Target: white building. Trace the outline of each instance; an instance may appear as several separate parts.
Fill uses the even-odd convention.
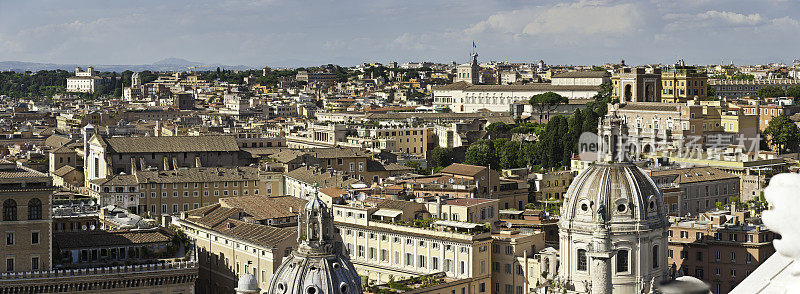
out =
[[[519,101],[528,101],[532,96],[548,92],[553,92],[571,99],[590,99],[601,90],[601,86],[587,85],[562,85],[546,83],[536,83],[521,85],[472,85],[463,81],[433,89],[434,106],[443,107],[448,107],[455,113],[476,112],[482,109],[498,112],[509,112],[513,103]]]
[[[79,67],[75,69],[75,77],[67,77],[67,92],[77,92],[94,93],[94,92],[102,82],[102,78],[94,75],[93,67],[88,67],[86,71],[84,71]]]
[[[551,85],[574,86],[599,86],[604,83],[611,83],[611,75],[606,71],[571,71],[557,74],[552,76],[551,81]]]

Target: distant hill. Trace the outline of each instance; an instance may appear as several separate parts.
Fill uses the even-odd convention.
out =
[[[130,65],[108,65],[86,64],[64,64],[40,63],[13,61],[0,61],[0,71],[14,71],[19,72],[45,70],[54,70],[59,69],[69,71],[74,71],[75,67],[80,67],[85,68],[91,66],[97,71],[111,72],[112,71],[121,72],[126,70],[137,71],[142,71],[146,70],[155,71],[187,71],[189,66],[206,66],[197,70],[214,70],[218,67],[230,70],[238,70],[259,69],[260,67],[249,66],[245,65],[234,65],[234,66],[218,64],[207,64],[199,62],[194,62],[179,58],[167,58],[150,64]]]

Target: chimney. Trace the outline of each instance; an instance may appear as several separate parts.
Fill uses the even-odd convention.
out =
[[[441,218],[442,212],[442,200],[441,196],[436,196],[436,204],[437,210],[436,208],[437,217],[440,218]]]
[[[131,162],[130,160],[131,168],[131,174],[135,174],[137,170],[136,159],[135,157],[131,157]]]

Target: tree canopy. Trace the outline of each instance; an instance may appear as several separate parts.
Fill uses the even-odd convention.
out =
[[[758,97],[765,98],[770,98],[781,97],[786,96],[786,94],[782,88],[775,86],[765,86],[757,91],[757,93]]]
[[[536,109],[538,109],[539,121],[543,118],[543,114],[546,113],[549,118],[550,112],[554,111],[559,105],[568,103],[568,99],[565,97],[553,92],[546,92],[544,93],[535,95],[530,98],[529,103]]]
[[[780,153],[787,152],[798,152],[798,144],[800,144],[800,131],[795,123],[785,115],[783,115],[772,118],[764,132],[767,137],[770,144],[774,149],[776,151]]]
[[[800,98],[800,86],[791,86],[786,89],[786,96],[795,98],[796,99]]]

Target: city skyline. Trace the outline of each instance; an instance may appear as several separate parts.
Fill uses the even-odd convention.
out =
[[[800,45],[796,39],[783,38],[800,28],[800,22],[789,13],[798,10],[800,3],[789,1],[763,1],[750,3],[708,0],[704,1],[566,1],[504,2],[452,1],[413,3],[374,1],[367,3],[258,1],[254,2],[233,0],[220,2],[118,3],[3,2],[0,6],[0,55],[4,61],[88,64],[146,64],[166,58],[175,57],[211,64],[287,67],[309,66],[332,63],[349,66],[367,62],[411,61],[466,62],[475,40],[482,60],[533,62],[542,59],[551,64],[600,64],[625,60],[630,64],[671,63],[684,58],[688,64],[712,64],[733,62],[737,64],[791,63],[796,57],[788,48]]]

